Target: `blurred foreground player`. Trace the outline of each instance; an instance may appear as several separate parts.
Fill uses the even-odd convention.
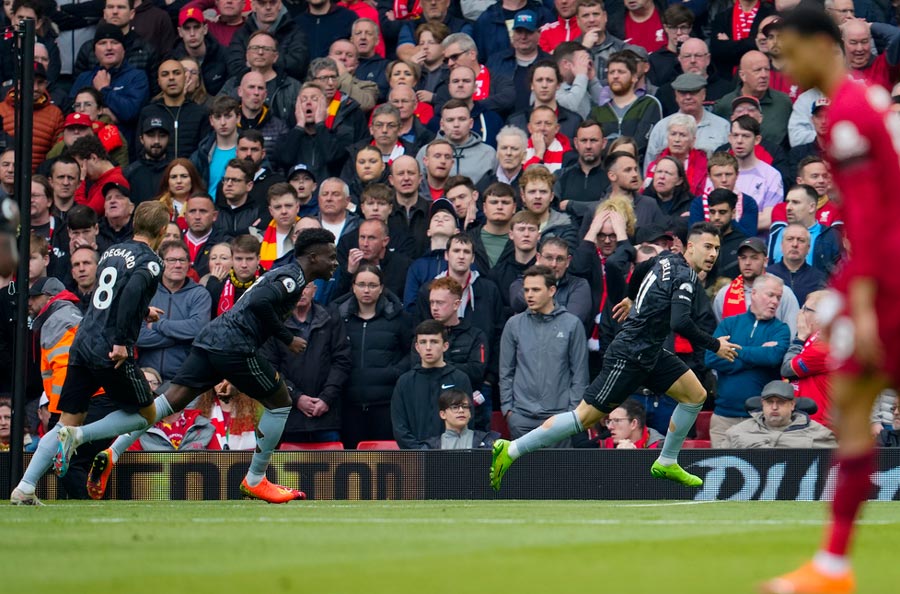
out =
[[[161,279],[162,263],[156,252],[163,238],[169,217],[167,209],[161,202],[147,202],[138,206],[133,217],[134,238],[112,246],[103,253],[98,266],[97,285],[90,303],[69,350],[69,360],[58,406],[61,414],[58,422],[41,440],[21,480],[10,496],[13,505],[41,505],[35,494],[35,485],[52,465],[59,476],[65,476],[73,447],[64,458],[59,456],[59,451],[84,421],[93,395],[102,387],[108,396],[122,407],[100,421],[108,423],[124,419],[138,418],[144,423],[155,414],[153,394],[134,358],[134,343],[144,322],[158,321],[161,311],[149,305]]]
[[[18,260],[18,254],[16,246],[16,234],[19,221],[19,216],[18,207],[13,199],[5,197],[0,197],[0,277],[10,277],[15,271]]]
[[[602,370],[585,392],[584,397],[575,410],[555,415],[527,434],[513,441],[497,440],[494,444],[490,475],[492,487],[498,491],[503,476],[513,462],[522,455],[572,436],[601,421],[643,385],[655,393],[666,393],[679,402],[672,417],[660,457],[651,467],[651,476],[672,480],[687,486],[697,487],[703,484],[700,478],[685,471],[677,463],[678,453],[706,398],[706,390],[693,372],[675,355],[663,349],[663,344],[673,331],[689,340],[697,348],[707,349],[732,362],[740,346],[728,342],[729,336],[714,338],[699,328],[692,319],[693,300],[703,289],[697,273],[710,271],[716,262],[720,246],[719,230],[710,223],[697,223],[690,230],[684,256],[664,252],[650,264],[634,299],[634,303],[627,319],[605,353]]]
[[[896,253],[900,245],[900,204],[882,189],[900,187],[900,121],[890,114],[891,98],[885,89],[850,80],[845,66],[840,30],[820,7],[801,6],[784,17],[780,39],[787,73],[802,88],[818,88],[832,100],[825,135],[825,156],[830,162],[835,183],[844,199],[844,231],[851,247],[849,262],[835,274],[832,293],[816,307],[820,321],[830,336],[830,347],[835,371],[831,383],[831,397],[835,412],[835,432],[839,437],[837,482],[831,509],[831,517],[822,547],[811,561],[794,571],[763,584],[762,591],[772,594],[843,594],[855,591],[855,579],[846,554],[858,512],[871,492],[870,476],[875,470],[875,459],[869,417],[874,401],[883,388],[900,382],[900,320],[894,298],[900,288],[900,282],[892,267],[884,263],[885,254]]]
[[[304,492],[272,483],[264,476],[271,456],[281,437],[292,403],[284,380],[258,352],[272,335],[285,344],[291,352],[298,353],[306,349],[306,340],[294,336],[284,323],[294,310],[306,285],[320,279],[330,279],[337,267],[334,234],[319,228],[303,230],[297,237],[294,247],[295,262],[264,273],[229,310],[209,323],[194,340],[190,353],[165,394],[157,399],[156,418],[148,424],[105,424],[101,421],[84,427],[72,443],[65,443],[64,456],[81,442],[134,431],[117,439],[112,446],[95,457],[87,482],[88,493],[95,499],[102,499],[113,465],[119,457],[147,428],[166,416],[183,409],[199,395],[226,379],[240,391],[260,402],[265,408],[257,426],[257,445],[249,470],[239,488],[245,496],[275,503],[305,498]]]

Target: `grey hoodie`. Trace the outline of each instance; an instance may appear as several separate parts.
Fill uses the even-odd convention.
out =
[[[581,399],[588,384],[588,370],[587,349],[584,328],[580,320],[560,306],[547,315],[526,311],[510,318],[503,331],[500,349],[500,382],[501,408],[504,415],[512,410],[528,418],[537,419],[574,409]]]
[[[478,133],[471,132],[468,138],[460,145],[452,143],[454,156],[454,163],[449,176],[464,175],[476,182],[493,169],[496,157],[496,150],[484,142]],[[420,149],[416,157],[422,170],[425,171],[424,158],[427,146]],[[437,139],[450,141],[441,130],[437,135]]]

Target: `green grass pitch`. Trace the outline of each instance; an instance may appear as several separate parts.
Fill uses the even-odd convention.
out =
[[[232,593],[260,594],[275,592],[389,594],[492,593],[737,594],[754,592],[758,581],[793,568],[808,557],[820,539],[825,504],[786,502],[628,502],[564,501],[295,502],[280,506],[248,501],[223,502],[52,502],[45,508],[2,507],[0,511],[0,589],[4,593]],[[870,503],[866,510],[854,553],[860,594],[890,594],[900,589],[900,509],[896,503]]]

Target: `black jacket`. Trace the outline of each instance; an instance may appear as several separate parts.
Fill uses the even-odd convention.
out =
[[[228,241],[240,235],[247,234],[250,227],[254,225],[261,216],[260,210],[257,204],[249,197],[242,206],[233,209],[226,205],[219,209],[218,215],[213,227],[214,233],[218,234],[224,241]]]
[[[206,53],[200,66],[206,91],[212,96],[217,95],[228,78],[226,50],[210,33],[205,36]],[[179,40],[171,55],[179,60],[188,56],[183,41]]]
[[[412,338],[410,321],[399,298],[386,291],[377,303],[375,316],[367,321],[358,317],[358,303],[354,295],[349,294],[339,298],[333,304],[334,310],[342,321],[351,347],[352,365],[345,393],[348,402],[357,406],[363,406],[389,403],[397,380],[410,366],[409,351]]]
[[[184,104],[178,107],[168,107],[161,98],[145,106],[141,111],[139,121],[152,117],[162,119],[169,132],[169,141],[167,151],[167,156],[169,160],[177,157],[188,158],[196,151],[200,143],[211,131],[209,120],[209,113],[206,107],[197,104],[187,99]]]
[[[676,190],[672,198],[668,201],[664,201],[660,199],[652,184],[644,191],[644,195],[653,199],[657,204],[664,217],[664,229],[672,232],[678,234],[687,232],[689,216],[682,216],[683,213],[689,215],[691,204],[694,198],[688,190],[681,188]]]
[[[396,295],[402,295],[406,284],[407,271],[412,263],[411,259],[401,253],[396,252],[386,251],[385,255],[379,264],[384,276],[384,287],[392,291]],[[345,268],[340,270],[335,291],[335,295],[342,295],[351,291],[351,276]]]
[[[568,166],[560,172],[554,188],[554,194],[560,200],[568,200],[580,202],[595,202],[601,199],[609,191],[610,183],[605,169],[599,164],[592,169],[586,176],[577,160],[573,165]]]
[[[341,403],[343,389],[349,379],[351,367],[351,349],[342,320],[317,303],[313,303],[306,324],[302,324],[292,315],[284,324],[294,335],[306,339],[308,344],[305,351],[296,354],[289,351],[285,344],[270,339],[260,351],[261,357],[269,361],[283,377],[289,389],[293,405],[285,427],[285,432],[303,432],[341,429]],[[330,409],[320,417],[309,418],[296,407],[301,394],[324,400]]]
[[[131,190],[131,201],[136,205],[153,199],[161,194],[160,189],[163,172],[169,164],[171,158],[164,157],[157,161],[147,159],[143,154],[139,159],[130,163],[123,169],[123,174],[130,184]]]
[[[500,438],[500,434],[493,431],[484,431],[473,428],[473,449],[491,449],[495,441]],[[427,440],[425,443],[427,449],[441,450],[441,443],[443,433]]]
[[[828,279],[826,274],[817,268],[815,268],[804,262],[800,268],[795,272],[788,270],[783,261],[767,266],[767,272],[781,278],[784,282],[794,293],[799,304],[804,304],[809,293],[826,288]]]
[[[739,41],[732,40],[732,26],[734,15],[734,7],[718,13],[711,23],[710,42],[710,54],[719,72],[730,72],[739,65],[740,59],[746,52],[757,49],[755,42],[760,23],[768,16],[775,12],[774,6],[768,2],[760,2],[758,10],[751,26],[749,37]],[[718,40],[718,34],[723,33],[727,36],[727,40]]]
[[[509,293],[509,288],[513,281],[520,277],[524,271],[535,263],[535,257],[525,264],[521,264],[516,261],[515,256],[515,250],[512,240],[507,245],[497,262],[487,276],[495,283],[499,290],[502,302],[505,308],[504,314],[507,318],[512,315],[510,308]]]
[[[389,89],[386,73],[386,68],[390,62],[376,54],[369,58],[364,58],[360,57],[358,65],[354,73],[354,77],[362,81],[374,82],[377,86],[379,91],[379,100],[383,101],[387,96]]]
[[[469,379],[471,386],[480,387],[484,381],[489,357],[487,338],[484,333],[479,327],[475,326],[466,318],[461,318],[458,325],[447,328],[449,347],[444,354],[444,360],[464,373]],[[411,350],[411,364],[415,367],[421,366],[421,360],[413,344]]]
[[[329,130],[322,124],[316,124],[316,134],[308,134],[304,128],[292,127],[283,138],[275,154],[269,156],[276,168],[284,172],[288,171],[295,165],[299,163],[306,164],[317,180],[322,180],[334,175],[335,171],[339,172],[346,157],[346,144],[341,144],[347,139],[341,139],[337,130]]]
[[[276,66],[298,80],[305,80],[310,58],[307,42],[307,35],[284,10],[270,30],[278,43],[279,55]],[[255,16],[252,12],[248,17],[243,27],[235,33],[226,52],[226,58],[228,73],[232,76],[236,76],[246,68],[246,50],[250,36],[259,29]]]
[[[419,365],[400,376],[393,391],[391,402],[391,417],[395,439],[401,449],[427,449],[427,440],[442,434],[445,426],[438,413],[438,398],[443,391],[452,388],[460,389],[471,397],[472,388],[467,375],[452,365],[448,364],[440,368],[423,368]]]
[[[618,243],[615,251],[607,259],[604,267],[598,254],[596,246],[593,242],[582,240],[573,254],[573,259],[568,271],[572,275],[587,279],[592,291],[592,312],[599,312],[600,316],[598,349],[602,352],[619,330],[620,325],[612,319],[612,308],[628,295],[626,274],[635,258],[635,249],[626,239]],[[585,326],[586,335],[591,338],[596,318]],[[604,287],[606,291],[606,298],[602,313],[600,307]]]
[[[395,202],[393,210],[388,218],[389,229],[403,229],[413,241],[412,254],[407,254],[413,259],[420,257],[428,250],[430,243],[427,232],[431,202],[420,196],[416,203],[411,207],[408,217],[404,207]]]

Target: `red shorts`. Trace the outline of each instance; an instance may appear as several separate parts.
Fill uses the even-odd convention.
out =
[[[854,325],[847,309],[843,295],[832,292],[840,300],[834,304],[821,302],[818,308],[821,314],[828,315],[829,306],[839,306],[839,314],[831,318],[830,333],[830,367],[834,370],[853,375],[862,375],[865,369],[854,357],[855,331]],[[885,294],[896,294],[890,291],[880,291],[876,303],[879,336],[882,344],[883,362],[880,370],[896,385],[900,385],[900,310],[896,306],[896,300],[884,298]],[[822,322],[826,322],[828,318],[826,317]]]

